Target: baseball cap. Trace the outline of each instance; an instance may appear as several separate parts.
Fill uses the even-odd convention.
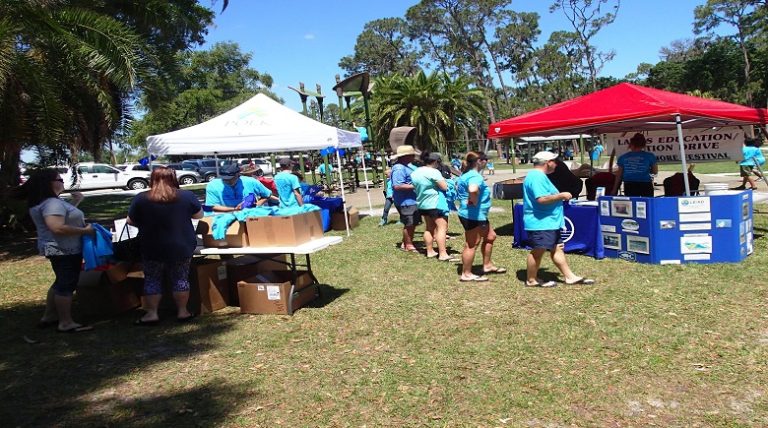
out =
[[[532,158],[533,162],[542,162],[556,159],[558,156],[557,154],[552,152],[546,151],[541,151],[537,153]]]
[[[434,152],[432,152],[428,154],[425,160],[427,162],[432,162],[436,161],[441,162],[442,160],[440,153]]]
[[[222,166],[219,170],[219,176],[221,179],[228,180],[236,177],[240,170],[239,165],[232,163]]]
[[[290,167],[293,163],[293,162],[290,158],[286,157],[284,157],[279,159],[278,164],[282,167]]]

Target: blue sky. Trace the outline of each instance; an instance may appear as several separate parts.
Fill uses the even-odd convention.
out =
[[[399,0],[369,1],[333,0],[326,2],[307,0],[259,1],[233,0],[226,11],[216,17],[214,27],[210,29],[204,49],[218,41],[233,41],[238,43],[242,51],[253,54],[252,67],[273,77],[275,82],[273,90],[286,101],[288,106],[297,110],[301,109],[298,95],[286,87],[304,82],[311,91],[319,82],[330,103],[337,101],[331,90],[335,83],[334,75],[344,73],[337,65],[342,56],[353,54],[355,41],[366,23],[375,19],[389,17],[403,17],[410,6],[417,4],[417,0]],[[659,61],[659,49],[668,45],[674,40],[693,37],[692,25],[694,8],[706,0],[622,0],[617,20],[601,31],[593,42],[601,50],[616,50],[616,58],[604,67],[602,75],[622,77],[636,70],[636,66],[642,62],[655,63]],[[553,31],[571,29],[561,12],[549,13],[548,7],[551,2],[547,0],[513,0],[512,9],[539,12],[542,33],[539,41],[543,43]]]

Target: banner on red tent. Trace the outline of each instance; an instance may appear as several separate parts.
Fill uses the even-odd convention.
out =
[[[739,127],[723,127],[715,130],[711,129],[684,129],[683,134],[686,162],[725,161],[736,161],[742,159],[742,144],[744,140],[744,133]],[[678,137],[676,129],[667,131],[650,131],[642,133],[646,136],[647,145],[646,150],[655,154],[659,163],[680,163],[680,150],[678,144]],[[624,133],[606,134],[607,152],[610,153],[611,149],[615,148],[617,157],[627,152],[630,138],[634,135],[634,131]]]

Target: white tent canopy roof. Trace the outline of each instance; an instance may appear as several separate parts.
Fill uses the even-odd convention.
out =
[[[316,121],[286,107],[263,94],[258,94],[246,102],[218,116],[200,124],[164,134],[147,137],[148,152],[155,155],[176,155],[187,154],[210,155],[217,154],[221,155],[247,153],[321,150],[330,147],[341,148],[362,147],[360,133],[335,128]]]

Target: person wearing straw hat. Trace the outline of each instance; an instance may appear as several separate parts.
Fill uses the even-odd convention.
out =
[[[413,252],[418,252],[414,245],[413,240],[415,229],[421,222],[421,217],[418,210],[417,198],[411,176],[413,170],[409,165],[419,153],[410,145],[402,145],[397,148],[395,153],[391,159],[395,162],[392,168],[392,175],[393,197],[395,206],[400,216],[400,220],[403,225],[402,243],[400,248],[404,251]]]

